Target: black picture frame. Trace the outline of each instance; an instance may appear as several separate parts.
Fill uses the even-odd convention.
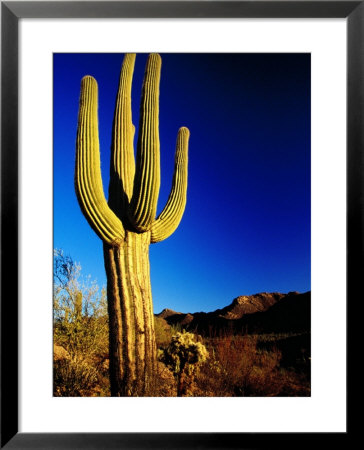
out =
[[[347,445],[353,431],[350,419],[350,402],[347,409],[347,433],[167,433],[105,433],[18,433],[18,302],[18,97],[18,23],[21,18],[222,18],[345,18],[347,22],[347,299],[347,308],[359,298],[361,279],[364,273],[363,252],[363,202],[364,186],[363,181],[364,107],[364,1],[264,1],[91,1],[54,2],[44,1],[1,1],[1,8],[1,333],[1,448],[18,449],[117,449],[134,449],[149,448],[153,449],[218,448],[263,448],[278,444],[284,448],[307,445],[313,437],[316,445],[328,445],[329,439],[334,438],[336,444]],[[348,375],[351,348],[348,344]]]

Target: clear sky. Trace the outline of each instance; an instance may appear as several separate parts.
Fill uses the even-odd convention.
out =
[[[159,313],[165,307],[184,312],[211,311],[226,306],[237,296],[265,292],[309,291],[310,284],[310,54],[194,54],[163,54],[160,93],[161,188],[158,205],[158,214],[165,205],[171,185],[176,137],[179,126],[190,128],[188,189],[186,210],[179,226],[171,237],[150,247],[151,275],[154,310]],[[101,242],[91,229],[80,211],[74,189],[75,144],[80,83],[82,77],[87,74],[95,77],[99,87],[99,124],[102,173],[105,197],[108,191],[110,148],[113,116],[120,69],[124,54],[54,54],[54,248],[61,248],[82,266],[82,273],[96,279],[100,287],[106,285]],[[132,93],[133,122],[138,128],[140,95],[147,54],[137,54]]]

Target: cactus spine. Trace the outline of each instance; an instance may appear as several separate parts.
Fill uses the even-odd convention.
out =
[[[131,88],[136,54],[126,54],[122,65],[114,115],[110,172],[109,197],[107,202],[103,190],[100,165],[97,101],[98,97],[96,79],[86,75],[81,82],[81,88],[76,146],[75,187],[81,209],[89,224],[103,242],[105,268],[107,276],[107,286],[109,323],[111,396],[130,396],[149,395],[153,393],[156,364],[156,351],[149,262],[149,245],[164,240],[174,232],[180,222],[185,208],[187,187],[187,165],[189,130],[183,126],[178,132],[175,157],[175,166],[171,191],[167,202],[160,215],[156,217],[157,204],[160,184],[159,129],[159,89],[161,66],[161,57],[157,54],[151,54],[147,61],[143,84],[136,158],[135,163],[133,143],[135,128],[132,122],[131,101]]]

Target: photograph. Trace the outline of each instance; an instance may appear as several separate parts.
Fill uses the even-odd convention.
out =
[[[53,397],[311,397],[311,53],[165,53],[53,53]]]

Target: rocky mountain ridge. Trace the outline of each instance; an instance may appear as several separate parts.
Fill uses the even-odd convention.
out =
[[[269,332],[310,331],[311,310],[310,291],[303,294],[295,291],[285,294],[276,292],[272,293],[264,292],[247,296],[239,296],[234,299],[232,303],[223,308],[207,313],[203,312],[187,313],[177,312],[167,308],[155,316],[165,319],[169,325],[175,325],[179,324],[185,328],[197,331],[203,334],[210,333],[218,333],[225,330],[230,330],[236,332],[244,331],[251,332]]]

